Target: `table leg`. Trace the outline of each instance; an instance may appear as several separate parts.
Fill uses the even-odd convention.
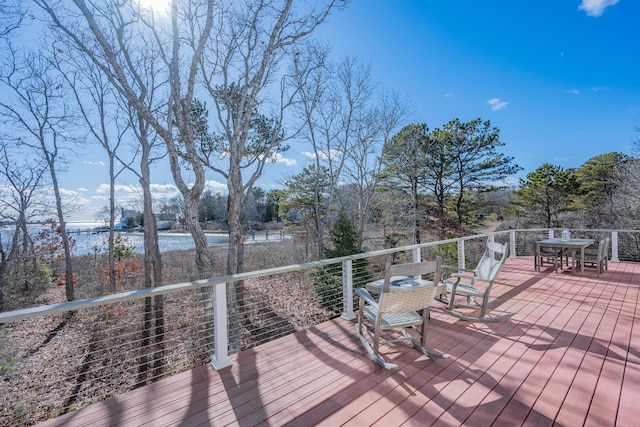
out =
[[[584,247],[582,247],[581,250],[581,275],[584,275],[584,262],[585,264],[584,255]]]

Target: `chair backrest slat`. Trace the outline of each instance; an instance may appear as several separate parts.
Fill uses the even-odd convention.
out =
[[[476,276],[488,281],[493,281],[498,275],[506,259],[508,252],[508,242],[503,244],[488,241],[484,252],[475,269]]]
[[[393,313],[402,313],[424,309],[430,306],[434,299],[437,288],[435,285],[422,285],[409,288],[390,289],[388,292],[381,294],[379,305],[379,311],[384,314]]]
[[[410,277],[427,275],[428,274],[435,273],[437,268],[437,261],[431,261],[429,262],[407,263],[399,264],[395,264],[390,266],[391,276],[408,276]]]
[[[379,303],[379,311],[382,313],[401,313],[420,310],[429,307],[433,301],[441,275],[441,258],[437,257],[435,261],[431,261],[415,263],[408,263],[391,265],[388,259],[385,263],[385,274],[383,287]],[[394,276],[405,276],[419,278],[423,276],[433,274],[433,284],[425,284],[407,287],[390,286],[390,279]]]

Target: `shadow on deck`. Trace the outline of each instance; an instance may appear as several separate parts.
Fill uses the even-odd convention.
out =
[[[45,422],[42,426],[114,425],[149,426],[237,425],[241,426],[272,425],[308,426],[313,425],[420,425],[552,425],[635,425],[640,409],[636,403],[640,378],[640,323],[637,319],[640,263],[610,263],[610,269],[598,280],[591,271],[577,277],[568,272],[534,271],[532,257],[508,259],[494,288],[499,300],[492,306],[493,312],[516,311],[515,317],[493,324],[473,324],[458,320],[439,311],[440,304],[435,301],[429,326],[429,347],[452,355],[452,359],[432,360],[403,344],[381,348],[389,359],[400,366],[396,371],[384,370],[368,358],[355,333],[354,322],[338,319],[298,332],[232,356],[233,366],[219,372],[206,365]]]

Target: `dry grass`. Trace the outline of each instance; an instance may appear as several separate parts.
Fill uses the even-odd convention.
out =
[[[82,310],[68,315],[49,315],[3,325],[0,329],[0,382],[2,386],[0,413],[0,425],[28,425],[127,391],[145,383],[202,365],[208,360],[203,347],[204,337],[200,291],[186,291],[164,297],[165,344],[162,355],[163,367],[160,375],[151,369],[144,375],[139,374],[141,357],[151,357],[157,349],[152,345],[142,350],[140,338],[144,300]],[[306,272],[288,273],[285,281],[279,275],[246,281],[245,309],[242,327],[242,349],[249,347],[329,319],[330,315],[315,299],[313,281]],[[300,254],[304,252],[293,241],[246,245],[246,271],[303,262]],[[104,259],[87,256],[74,259],[78,282],[75,296],[80,299],[104,294],[105,285],[100,282]],[[189,281],[196,277],[194,250],[162,253],[164,281],[168,284]],[[65,301],[64,288],[49,284],[22,301],[35,305],[60,303]],[[216,274],[223,275],[226,270],[226,248],[212,248]],[[137,289],[144,285],[143,274],[129,274],[126,286],[120,285],[118,291]]]

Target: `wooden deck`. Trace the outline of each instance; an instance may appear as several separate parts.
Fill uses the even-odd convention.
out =
[[[271,426],[350,425],[354,426],[501,425],[626,426],[637,425],[640,415],[640,316],[638,302],[640,283],[640,263],[610,263],[610,269],[598,280],[592,271],[581,277],[566,272],[534,271],[532,257],[507,260],[495,289],[501,297],[494,307],[495,312],[518,311],[514,317],[496,324],[473,324],[454,319],[435,308],[432,312],[429,341],[431,347],[452,355],[451,359],[431,360],[404,344],[382,348],[390,359],[399,364],[399,369],[391,371],[382,369],[368,358],[355,333],[354,322],[337,319],[232,356],[233,366],[219,372],[207,365],[43,423],[47,426],[126,426],[267,425]]]

